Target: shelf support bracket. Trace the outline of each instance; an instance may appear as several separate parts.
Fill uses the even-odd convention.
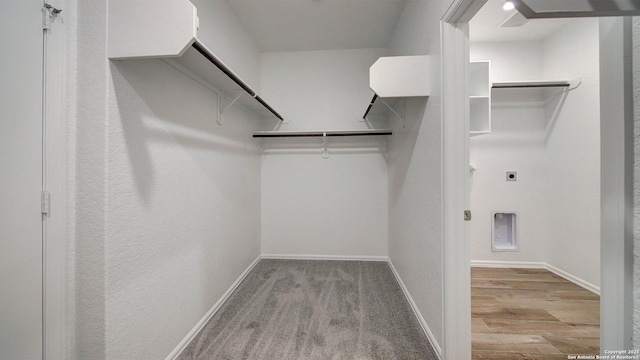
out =
[[[404,117],[400,114],[392,107],[382,98],[380,98],[380,100],[398,119],[402,121],[402,128],[406,127],[405,126],[405,121]],[[402,102],[404,106],[404,102],[402,100]]]
[[[240,91],[236,97],[226,106],[222,109],[222,104],[223,96],[221,92],[218,93],[218,101],[219,109],[217,116],[217,122],[219,125],[223,125],[222,118],[223,113],[236,103],[235,102],[239,100],[239,98],[243,95],[244,91]]]
[[[323,149],[321,155],[323,159],[328,159],[330,155],[328,149],[328,142],[327,135],[326,131],[324,132],[323,133]]]
[[[567,92],[573,90],[579,87],[582,83],[583,82],[582,77],[578,77],[569,81],[569,87],[564,91]]]

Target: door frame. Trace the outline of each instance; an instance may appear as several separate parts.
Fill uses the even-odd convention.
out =
[[[46,289],[43,302],[46,309],[44,355],[47,359],[72,359],[74,344],[74,264],[73,255],[75,218],[74,214],[75,144],[75,93],[76,63],[74,37],[77,22],[76,11],[77,2],[73,0],[46,0],[51,6],[64,10],[51,25],[51,31],[47,33],[46,84],[46,161],[46,187],[51,195],[50,212],[44,221],[46,225]]]
[[[600,18],[600,69],[601,89],[601,119],[607,119],[606,127],[601,120],[601,322],[600,330],[601,350],[631,349],[633,329],[633,236],[632,229],[633,213],[633,108],[631,58],[631,22],[629,18]],[[469,54],[468,22],[487,0],[455,0],[441,19],[442,68],[443,150],[443,271],[444,277],[443,300],[443,359],[471,359],[470,280],[470,241],[468,227],[463,220],[463,211],[469,208],[469,187],[467,178],[469,162],[468,64]]]

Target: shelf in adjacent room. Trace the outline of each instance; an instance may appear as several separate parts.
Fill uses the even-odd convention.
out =
[[[490,65],[490,61],[472,61],[469,65],[470,74],[469,79],[470,133],[471,136],[486,134],[491,133],[491,100]]]
[[[198,23],[197,8],[187,0],[166,0],[155,3],[151,6],[145,1],[109,0],[108,16],[108,58],[114,60],[139,59],[162,59],[192,77],[209,83],[227,97],[244,106],[259,116],[274,116],[283,121],[282,116],[217,56],[200,41],[197,36]],[[220,114],[225,110],[219,108]]]
[[[373,130],[343,130],[321,131],[258,131],[253,133],[253,138],[271,138],[294,137],[337,137],[360,136],[385,136],[392,135],[393,131],[390,129],[377,129]]]

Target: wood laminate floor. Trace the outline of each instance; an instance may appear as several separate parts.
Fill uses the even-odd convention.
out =
[[[472,268],[472,359],[513,360],[521,359],[534,360],[566,360],[568,354],[599,354],[599,296],[544,269]]]

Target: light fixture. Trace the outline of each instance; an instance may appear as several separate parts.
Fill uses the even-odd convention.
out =
[[[515,8],[514,4],[510,1],[505,1],[502,8],[504,9],[502,10],[508,11],[513,10]]]

